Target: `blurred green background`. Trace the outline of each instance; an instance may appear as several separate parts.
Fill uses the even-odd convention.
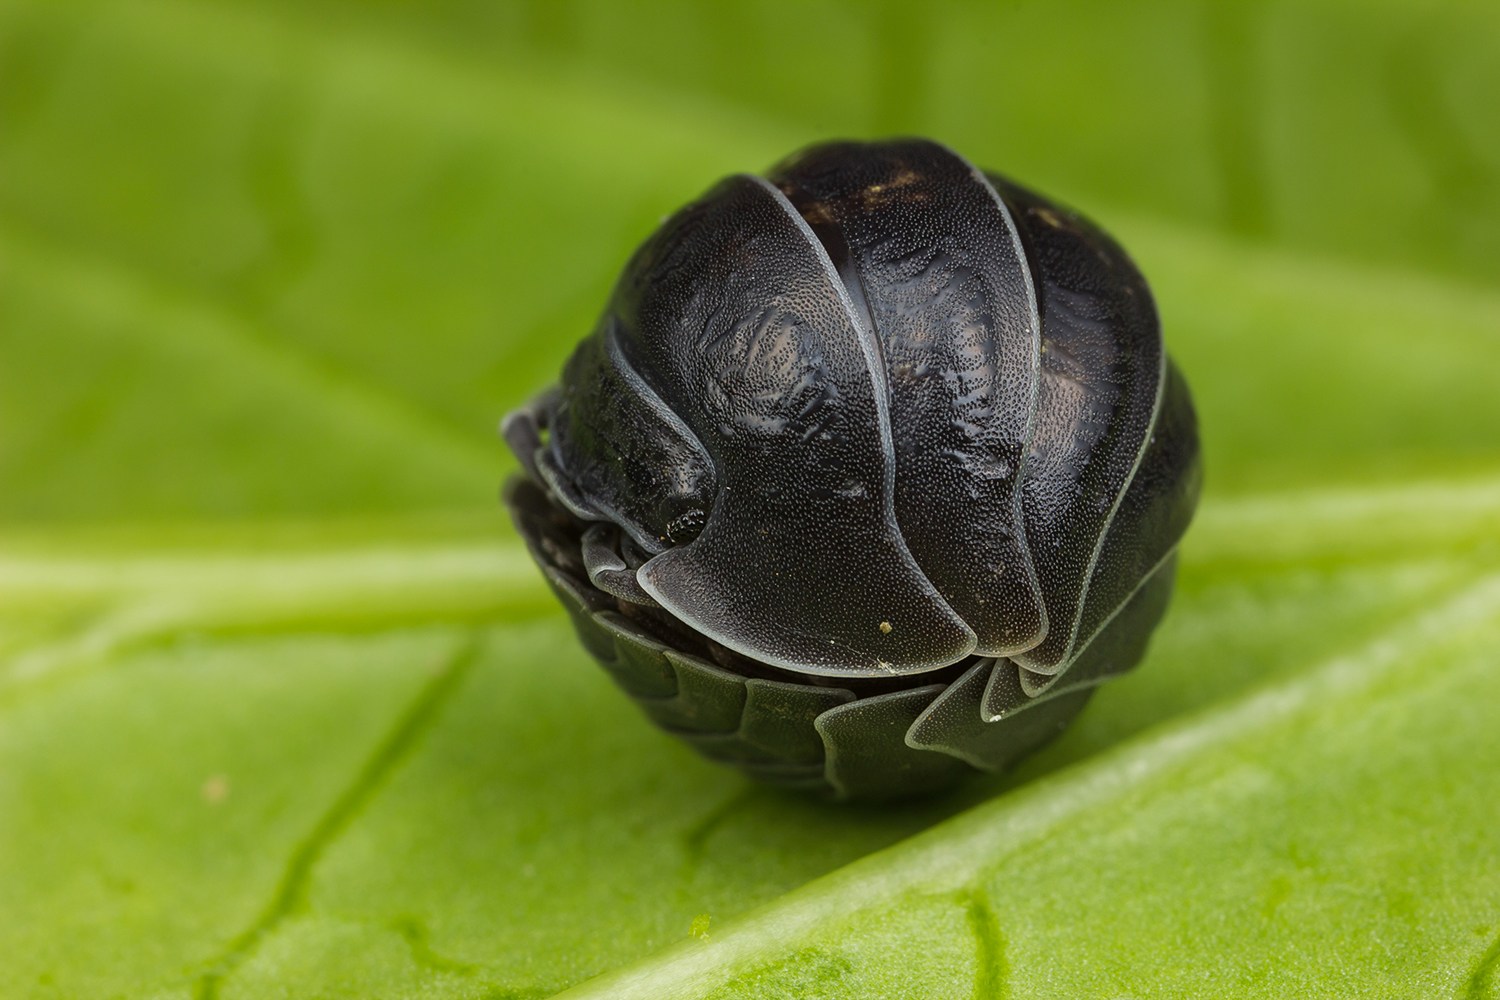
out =
[[[1500,271],[1500,16],[1489,4],[618,3],[543,0],[533,3],[0,4],[0,515],[9,521],[192,518],[396,511],[489,505],[505,459],[493,433],[498,415],[556,372],[571,343],[587,330],[620,264],[660,217],[728,171],[758,170],[797,145],[826,136],[921,133],[1084,210],[1118,232],[1157,286],[1170,340],[1198,391],[1208,447],[1210,489],[1233,490],[1492,466],[1500,454],[1493,384],[1473,376],[1498,357],[1492,329],[1477,321]],[[1429,310],[1453,309],[1439,341],[1418,337],[1393,309]],[[1301,293],[1331,304],[1326,315],[1310,315]]]
[[[1298,677],[1495,573],[1500,550],[1500,6],[1475,2],[430,2],[0,2],[0,995],[37,997],[544,996],[684,939],[699,914],[722,921],[1015,787],[1160,732]],[[1121,239],[1154,285],[1170,347],[1193,386],[1202,422],[1208,486],[1173,608],[1143,668],[1101,692],[1073,730],[1017,774],[896,810],[841,810],[752,788],[652,730],[580,652],[505,523],[495,496],[512,464],[494,431],[501,414],[549,380],[593,321],[625,257],[666,214],[728,172],[761,170],[802,143],[919,133],[1089,213]],[[1015,996],[1067,987],[1070,995],[1196,995],[1185,971],[1216,962],[1226,992],[1269,995],[1492,991],[1500,922],[1499,763],[1482,706],[1500,703],[1491,642],[1386,685],[1414,707],[1374,732],[1353,708],[1258,749],[1291,790],[1273,809],[1247,792],[1214,815],[1100,805],[1087,822],[1127,846],[1137,889],[1098,880],[1088,848],[1066,839],[1006,863],[1119,923],[1076,930],[1025,894],[1003,904]],[[841,972],[783,995],[872,996],[877,988]],[[1246,874],[1221,897],[1174,879],[1235,864]],[[1190,840],[1189,860],[1132,833],[1137,823]],[[1189,803],[1219,787],[1201,776],[1183,785]],[[1205,769],[1253,755],[1208,748]],[[1446,684],[1464,662],[1484,681]],[[889,954],[927,955],[904,936]]]

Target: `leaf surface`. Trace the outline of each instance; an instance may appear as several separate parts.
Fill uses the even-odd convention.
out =
[[[317,3],[0,4],[0,956],[3,996],[355,997],[744,996],[1495,995],[1499,929],[1500,682],[1500,136],[1494,119],[1496,14],[1484,8],[1124,4],[1070,7],[539,4],[375,6]],[[580,649],[494,502],[509,465],[492,430],[500,414],[550,379],[593,320],[621,263],[660,217],[728,172],[758,169],[821,135],[931,132],[976,161],[1080,204],[1121,238],[1149,277],[1202,418],[1209,493],[1186,541],[1175,602],[1140,669],[1106,687],[1061,739],[1010,773],[894,808],[836,806],[750,785],[653,729]]]

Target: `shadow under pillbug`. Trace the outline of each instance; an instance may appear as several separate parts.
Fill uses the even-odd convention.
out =
[[[589,650],[656,723],[707,755],[770,782],[854,799],[935,791],[974,769],[999,770],[1061,732],[1101,682],[1136,665],[1171,596],[1177,543],[1190,521],[1201,483],[1196,421],[1186,383],[1166,355],[1150,290],[1124,251],[1094,224],[928,140],[817,144],[786,159],[765,176],[733,175],[666,220],[630,259],[595,330],[566,363],[560,384],[506,417],[501,430],[527,472],[507,485],[506,500],[516,524]]]

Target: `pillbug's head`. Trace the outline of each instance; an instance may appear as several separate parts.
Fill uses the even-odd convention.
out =
[[[1163,572],[1197,500],[1196,428],[1185,385],[1166,359],[1150,291],[1122,249],[1088,222],[926,140],[812,146],[761,176],[731,176],[673,216],[632,256],[595,330],[568,360],[559,386],[508,418],[504,430],[539,494],[574,528],[564,559],[546,553],[536,523],[516,514],[539,559],[603,596],[672,644],[685,642],[743,673],[812,683],[914,689],[984,669],[1008,679],[983,685],[984,714],[998,718],[1052,691],[1112,622],[1123,617],[1143,639],[1163,609],[1124,614]],[[1117,654],[1098,677],[1127,668]]]

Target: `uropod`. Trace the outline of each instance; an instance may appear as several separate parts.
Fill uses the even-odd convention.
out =
[[[1138,663],[1172,593],[1176,547],[1192,516],[1201,479],[1195,415],[1186,383],[1166,354],[1147,283],[1118,244],[1087,220],[929,140],[823,143],[793,154],[764,176],[732,175],[666,220],[629,260],[596,327],[565,364],[560,382],[505,418],[501,430],[526,471],[505,489],[512,518],[588,649],[654,722],[702,752],[762,780],[845,798],[882,798],[936,790],[975,770],[1000,770],[1061,732],[1101,683]]]

